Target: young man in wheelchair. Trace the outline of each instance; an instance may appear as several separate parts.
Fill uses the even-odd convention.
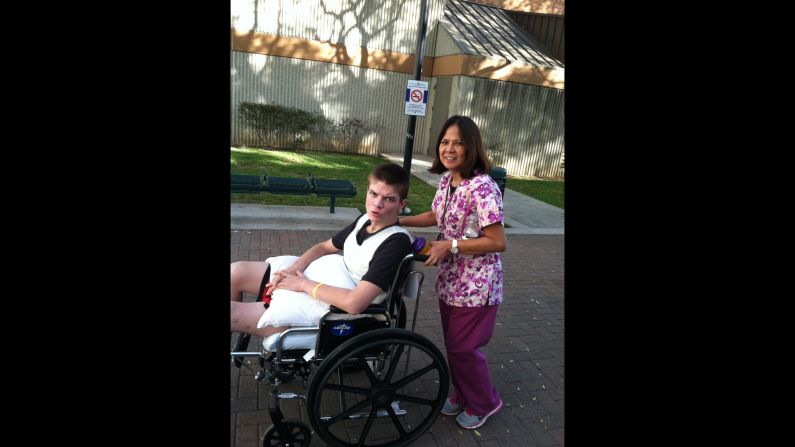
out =
[[[366,212],[331,238],[310,248],[299,257],[291,256],[269,257],[265,262],[239,261],[231,264],[231,330],[264,337],[298,326],[317,326],[322,315],[333,305],[351,314],[360,313],[372,303],[379,303],[384,300],[402,259],[411,252],[411,239],[408,231],[397,223],[399,211],[405,206],[410,175],[401,167],[394,164],[383,164],[374,168],[369,175],[365,202]],[[258,302],[242,302],[243,292],[257,294]]]

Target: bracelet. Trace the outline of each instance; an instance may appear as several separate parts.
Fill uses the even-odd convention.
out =
[[[312,290],[311,295],[313,299],[317,299],[316,293],[319,287],[325,284],[321,283],[318,283]]]

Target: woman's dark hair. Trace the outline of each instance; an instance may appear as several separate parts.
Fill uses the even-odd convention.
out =
[[[472,119],[466,116],[456,115],[447,119],[442,128],[439,134],[436,142],[434,159],[432,165],[428,170],[430,173],[441,174],[448,170],[442,163],[439,149],[441,141],[448,128],[453,125],[457,125],[466,151],[461,173],[462,177],[468,179],[472,177],[476,169],[483,173],[489,173],[492,167],[485,150],[484,144],[479,129]]]
[[[377,166],[372,170],[368,177],[370,179],[374,179],[385,183],[396,188],[401,200],[406,199],[409,186],[409,175],[403,167],[392,163],[386,163]]]

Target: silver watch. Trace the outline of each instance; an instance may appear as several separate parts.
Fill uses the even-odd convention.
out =
[[[452,240],[452,246],[450,251],[454,254],[458,254],[459,252],[458,244],[458,240],[454,240],[456,239]]]

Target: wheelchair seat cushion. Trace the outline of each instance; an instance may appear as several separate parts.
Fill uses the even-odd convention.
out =
[[[285,350],[313,349],[315,346],[317,335],[315,332],[309,333],[291,333],[286,335],[284,339],[282,349]],[[279,337],[280,333],[276,333],[266,337],[263,341],[263,348],[269,352],[276,352],[276,343]]]
[[[314,299],[309,295],[303,292],[298,292],[282,289],[278,289],[272,293],[270,306],[261,317],[257,325],[258,328],[269,326],[308,326],[317,327],[321,317],[329,308],[329,304],[319,299]],[[352,289],[356,286],[344,264],[343,257],[337,254],[330,254],[322,257],[312,262],[303,273],[307,278],[331,286]],[[279,256],[266,259],[271,267],[271,273],[287,268],[299,258],[295,256]]]
[[[333,327],[338,322],[346,321],[355,324],[360,329],[352,331],[354,335],[373,326],[374,320],[381,323],[376,323],[377,327],[388,327],[385,316],[378,314],[360,314],[356,315],[344,314],[330,314],[326,316],[327,327]],[[291,332],[283,335],[283,341],[282,350],[307,350],[315,348],[318,332],[313,331],[311,332]],[[263,339],[263,348],[269,352],[276,352],[278,338],[282,333],[271,334],[271,335]],[[365,327],[361,327],[357,321],[364,321]],[[335,346],[348,338],[343,339],[339,339]],[[339,338],[342,334],[336,334]]]

